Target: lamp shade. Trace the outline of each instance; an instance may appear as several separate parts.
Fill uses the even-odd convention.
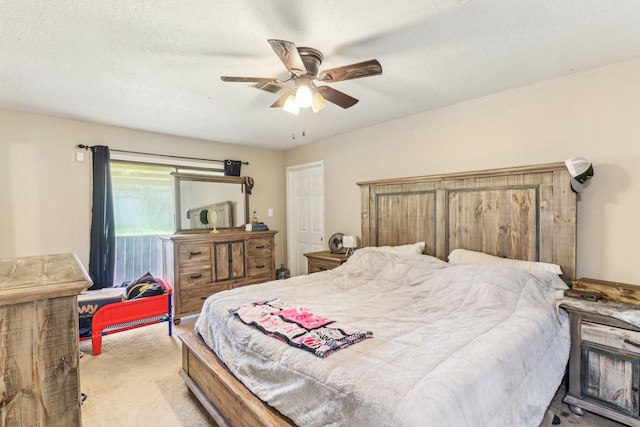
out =
[[[297,115],[298,115],[300,107],[299,106],[296,101],[296,98],[291,93],[287,98],[283,107],[284,110],[292,114]]]
[[[342,246],[345,248],[357,248],[358,246],[358,237],[353,235],[344,235],[342,238]]]
[[[297,104],[299,108],[308,108],[312,106],[313,100],[313,94],[311,90],[308,86],[304,85],[299,85],[296,91],[295,98]]]
[[[571,176],[571,186],[573,191],[577,193],[582,192],[584,188],[584,184],[592,178],[594,174],[594,170],[592,164],[586,159],[579,157],[572,157],[564,162]]]

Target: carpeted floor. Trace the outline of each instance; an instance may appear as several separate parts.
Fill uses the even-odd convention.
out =
[[[565,384],[562,384],[553,401],[551,407],[555,415],[556,415],[560,418],[561,422],[559,426],[572,427],[576,426],[585,427],[613,427],[624,426],[624,425],[612,420],[588,412],[583,416],[578,416],[572,413],[566,404],[561,401],[565,394]]]
[[[80,360],[80,378],[82,391],[88,395],[82,407],[83,426],[88,427],[112,427],[131,426],[142,427],[215,426],[214,422],[187,388],[178,373],[181,363],[181,347],[176,335],[191,331],[195,322],[195,317],[183,318],[181,324],[174,327],[174,336],[169,338],[167,322],[103,337],[102,354],[93,357],[90,340],[81,342],[80,348],[84,355]],[[589,413],[582,417],[572,414],[561,400],[565,390],[561,387],[551,407],[561,420],[560,426],[603,427],[616,427],[622,424]]]
[[[174,337],[168,337],[168,323],[158,324],[103,337],[102,354],[93,357],[90,340],[81,342],[79,346],[84,355],[80,360],[80,376],[81,390],[88,396],[82,406],[83,426],[88,427],[152,426],[156,427],[173,426],[187,426],[191,427],[216,425],[185,385],[178,373],[181,363],[181,349],[177,334],[192,330],[195,318],[186,318],[174,330]]]

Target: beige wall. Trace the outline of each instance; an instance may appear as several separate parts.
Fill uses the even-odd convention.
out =
[[[286,215],[284,193],[285,181],[281,152],[182,138],[84,122],[4,110],[0,110],[0,257],[12,257],[67,252],[76,253],[85,267],[88,268],[91,203],[91,153],[78,149],[76,145],[106,145],[114,149],[214,159],[237,159],[251,163],[242,167],[242,174],[253,177],[256,183],[250,198],[251,211],[256,210],[258,217],[272,229],[283,231],[276,236],[276,261],[284,264],[285,254]],[[76,162],[77,151],[87,153],[85,162]],[[269,218],[266,211],[270,208],[274,208],[274,216]]]
[[[640,181],[633,178],[640,164],[640,59],[613,65],[427,112],[292,149],[284,153],[169,136],[58,118],[0,110],[0,258],[73,251],[88,266],[90,215],[90,158],[81,164],[75,160],[76,146],[101,144],[120,149],[197,157],[241,159],[252,163],[241,171],[257,181],[250,202],[261,220],[280,232],[277,236],[277,264],[285,262],[285,167],[324,159],[325,169],[325,238],[336,232],[360,234],[360,193],[355,182],[373,179],[452,172],[562,161],[575,154],[593,161],[596,175],[578,203],[578,276],[640,284],[640,272],[634,267],[638,259],[633,249],[640,236]],[[274,218],[267,218],[267,208],[274,208]]]
[[[640,179],[634,178],[640,168],[640,59],[612,65],[438,109],[295,148],[285,152],[284,165],[288,166],[323,160],[325,167],[325,232],[327,237],[336,232],[360,234],[360,192],[355,182],[374,179],[432,174],[563,161],[572,156],[586,157],[594,164],[595,176],[585,192],[578,197],[578,249],[577,276],[640,284],[640,273],[635,246],[640,239]]]

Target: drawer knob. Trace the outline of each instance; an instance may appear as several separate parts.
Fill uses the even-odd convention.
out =
[[[257,265],[256,268],[263,268],[266,266],[264,265]]]
[[[200,251],[191,251],[190,253],[190,257],[191,256],[201,255],[203,253]]]
[[[622,341],[625,343],[629,344],[633,346],[638,347],[640,348],[640,343],[635,342],[630,340],[631,339],[626,338]]]
[[[255,247],[257,248],[255,249],[261,249],[265,248],[265,245],[260,245]]]
[[[321,271],[325,271],[328,269],[325,267],[321,266],[317,268]]]
[[[191,275],[190,278],[191,279],[197,279],[202,277],[202,274],[193,274],[195,275]]]

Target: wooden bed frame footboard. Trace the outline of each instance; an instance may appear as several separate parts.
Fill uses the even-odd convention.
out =
[[[219,426],[246,426],[265,427],[296,426],[293,422],[259,399],[236,378],[205,343],[197,332],[178,335],[182,342],[182,367],[179,372],[186,384],[196,397]]]
[[[233,376],[227,368],[205,343],[198,333],[194,332],[178,335],[182,342],[182,367],[179,372],[188,387],[215,421],[219,427],[297,427],[292,421],[278,412],[254,395],[238,380]],[[554,413],[548,410],[539,427],[551,427]]]
[[[502,257],[554,263],[561,266],[564,280],[569,283],[575,275],[577,199],[570,186],[570,176],[563,162],[550,164],[461,173],[365,182],[358,183],[362,191],[362,240],[364,246],[379,246],[396,245],[426,241],[425,253],[445,259],[452,249],[461,248],[481,251]],[[293,422],[252,394],[227,368],[196,332],[178,336],[182,341],[182,366],[180,373],[187,385],[220,426],[295,426]],[[551,424],[547,416],[541,425]]]

